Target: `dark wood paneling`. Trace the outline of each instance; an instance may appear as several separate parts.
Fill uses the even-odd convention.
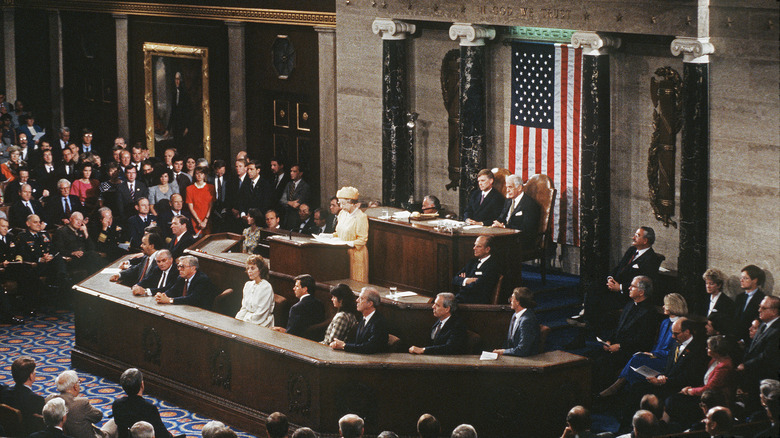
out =
[[[49,29],[47,11],[24,10],[18,9],[15,12],[15,35],[17,96],[10,96],[10,103],[19,98],[23,103],[25,109],[34,113],[37,124],[49,132],[51,121],[51,104],[49,50]]]
[[[130,113],[131,141],[144,141],[145,118],[144,93],[143,43],[149,42],[195,46],[209,48],[209,86],[212,159],[229,159],[229,131],[230,127],[229,110],[228,68],[230,60],[227,38],[227,28],[223,23],[203,20],[181,20],[130,16],[129,21],[129,35],[128,48]],[[158,149],[157,154],[161,156],[163,151]]]

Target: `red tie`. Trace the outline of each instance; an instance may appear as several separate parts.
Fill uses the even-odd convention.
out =
[[[142,271],[140,279],[144,279],[145,275],[146,272],[149,265],[149,258],[147,258],[146,263],[145,261],[144,267]]]
[[[186,297],[187,295],[187,290],[188,280],[185,280],[185,283],[183,289],[182,296]]]
[[[639,251],[637,250],[632,257],[629,262],[629,263],[633,262],[633,261],[637,256],[639,253]]]

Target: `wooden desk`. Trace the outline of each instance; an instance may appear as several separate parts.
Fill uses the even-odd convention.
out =
[[[294,425],[310,427],[320,433],[337,434],[337,420],[348,411],[365,417],[368,435],[387,429],[405,435],[415,434],[415,422],[422,412],[431,412],[448,431],[463,422],[472,423],[482,436],[513,436],[558,437],[567,411],[574,405],[586,402],[590,388],[589,364],[585,358],[563,352],[552,352],[529,358],[503,357],[496,361],[479,361],[476,356],[434,357],[390,353],[367,356],[335,351],[326,346],[290,335],[280,333],[191,306],[156,305],[151,297],[134,297],[128,288],[108,281],[108,274],[97,273],[75,287],[76,340],[72,353],[72,366],[115,380],[128,367],[136,367],[143,371],[148,392],[263,437],[262,421],[270,412],[282,411]]]
[[[369,251],[369,277],[371,283],[387,286],[396,286],[400,289],[415,291],[428,296],[434,296],[440,292],[452,290],[451,282],[456,273],[473,257],[473,246],[476,239],[481,235],[493,236],[495,245],[493,254],[502,259],[507,247],[515,244],[519,232],[515,230],[477,226],[452,234],[434,229],[436,221],[398,221],[391,219],[379,219],[384,211],[394,212],[402,210],[384,207],[366,209],[369,220],[369,237],[367,246]]]

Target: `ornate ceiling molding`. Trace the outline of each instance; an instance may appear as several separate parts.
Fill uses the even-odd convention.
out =
[[[320,12],[251,8],[170,4],[156,3],[139,3],[119,1],[84,0],[3,0],[3,6],[8,7],[77,11],[149,16],[187,18],[282,24],[324,27],[336,27],[336,14],[331,12]]]

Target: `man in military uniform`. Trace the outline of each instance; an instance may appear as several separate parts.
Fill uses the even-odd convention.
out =
[[[78,212],[73,212],[69,218],[69,223],[62,227],[58,228],[54,234],[54,247],[55,251],[64,257],[68,257],[69,261],[67,263],[69,270],[68,284],[72,286],[74,280],[79,281],[86,277],[84,274],[90,275],[101,268],[101,262],[100,257],[95,249],[94,243],[90,240],[87,228],[82,213]]]
[[[5,286],[8,281],[16,279],[12,269],[9,268],[10,263],[14,261],[16,256],[16,244],[13,236],[9,231],[9,221],[5,218],[0,218],[0,322],[4,323],[19,324],[23,321],[13,316],[13,309],[11,301],[11,296]]]
[[[122,228],[114,224],[112,210],[107,207],[103,207],[98,210],[99,220],[93,220],[88,224],[89,232],[89,238],[93,240],[95,247],[106,262],[112,262],[128,252],[120,247]]]
[[[38,215],[28,215],[26,223],[27,230],[19,234],[17,238],[17,253],[16,260],[25,262],[28,269],[27,273],[33,282],[33,291],[38,297],[43,291],[45,286],[39,277],[46,277],[50,282],[60,287],[62,282],[67,276],[61,254],[53,253],[52,240],[48,232],[44,231],[45,224]]]

